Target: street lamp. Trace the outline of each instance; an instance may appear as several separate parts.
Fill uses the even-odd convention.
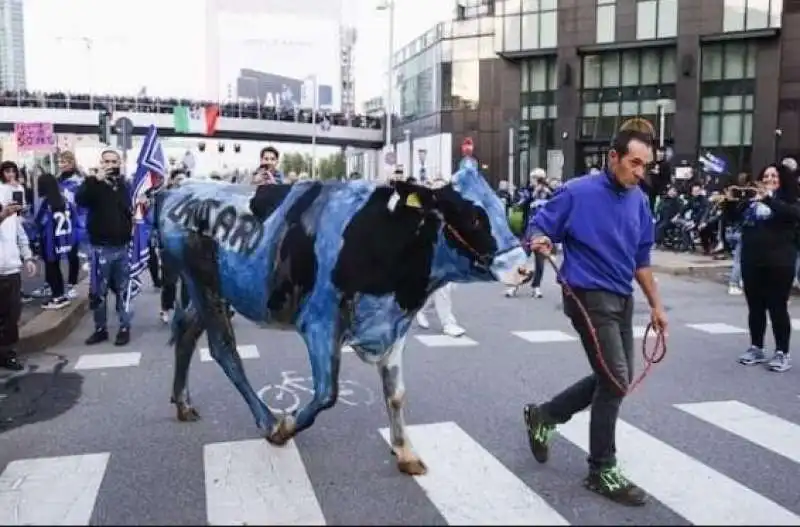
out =
[[[313,93],[312,98],[312,128],[311,145],[312,149],[311,156],[310,178],[313,180],[315,176],[316,147],[317,131],[316,113],[318,104],[318,78],[316,74],[312,74],[304,78],[304,86],[306,81],[311,81]],[[301,101],[305,98],[301,96]]]
[[[394,48],[395,12],[395,0],[382,0],[380,4],[376,7],[380,11],[388,10],[389,40],[387,87],[387,99],[384,104],[386,119],[385,128],[385,139],[387,148],[390,152],[393,149],[392,144],[392,118],[393,96],[393,70]]]

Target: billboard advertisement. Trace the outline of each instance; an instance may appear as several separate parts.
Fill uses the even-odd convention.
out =
[[[313,105],[313,81],[293,78],[249,69],[241,69],[237,82],[237,89],[236,94],[239,99],[257,100],[262,106],[281,108],[293,108],[297,106],[310,109]],[[333,109],[333,90],[331,85],[318,85],[318,93],[317,106],[322,109]]]

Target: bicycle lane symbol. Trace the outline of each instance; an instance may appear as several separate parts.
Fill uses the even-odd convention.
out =
[[[283,371],[280,384],[268,384],[257,391],[258,396],[267,406],[271,412],[289,414],[300,408],[302,399],[310,399],[313,395],[313,382],[311,377],[303,377],[292,371]],[[355,381],[349,380],[340,380],[337,402],[353,407],[360,406],[369,406],[375,402],[375,396],[372,390]]]

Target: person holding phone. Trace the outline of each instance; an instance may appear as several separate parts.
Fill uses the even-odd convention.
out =
[[[33,276],[37,270],[20,214],[23,208],[24,196],[20,198],[19,191],[7,184],[0,184],[0,367],[12,371],[20,371],[24,368],[17,358],[15,347],[19,340],[19,321],[22,305],[22,279],[21,272],[23,265],[28,275]],[[3,165],[3,175],[5,176],[6,161]],[[16,170],[16,165],[12,164]]]

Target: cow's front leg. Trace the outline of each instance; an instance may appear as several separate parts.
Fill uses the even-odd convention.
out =
[[[172,322],[172,339],[174,342],[175,366],[171,401],[176,407],[178,421],[194,421],[199,419],[199,414],[192,405],[188,387],[188,375],[191,362],[198,341],[204,330],[201,318],[195,309],[191,309],[187,311],[177,310]]]
[[[390,424],[389,428],[392,453],[396,456],[398,469],[402,472],[411,475],[421,475],[427,473],[427,467],[414,451],[407,433],[404,416],[404,409],[406,397],[403,376],[403,354],[405,346],[406,335],[402,335],[392,346],[392,350],[378,362],[378,368],[382,383],[384,397]]]
[[[341,355],[341,342],[338,335],[337,323],[332,320],[316,320],[301,329],[301,334],[307,346],[311,367],[314,393],[311,401],[291,415],[283,416],[275,433],[267,438],[271,443],[282,444],[301,431],[310,427],[314,422],[319,413],[335,405],[338,394],[338,380]]]

